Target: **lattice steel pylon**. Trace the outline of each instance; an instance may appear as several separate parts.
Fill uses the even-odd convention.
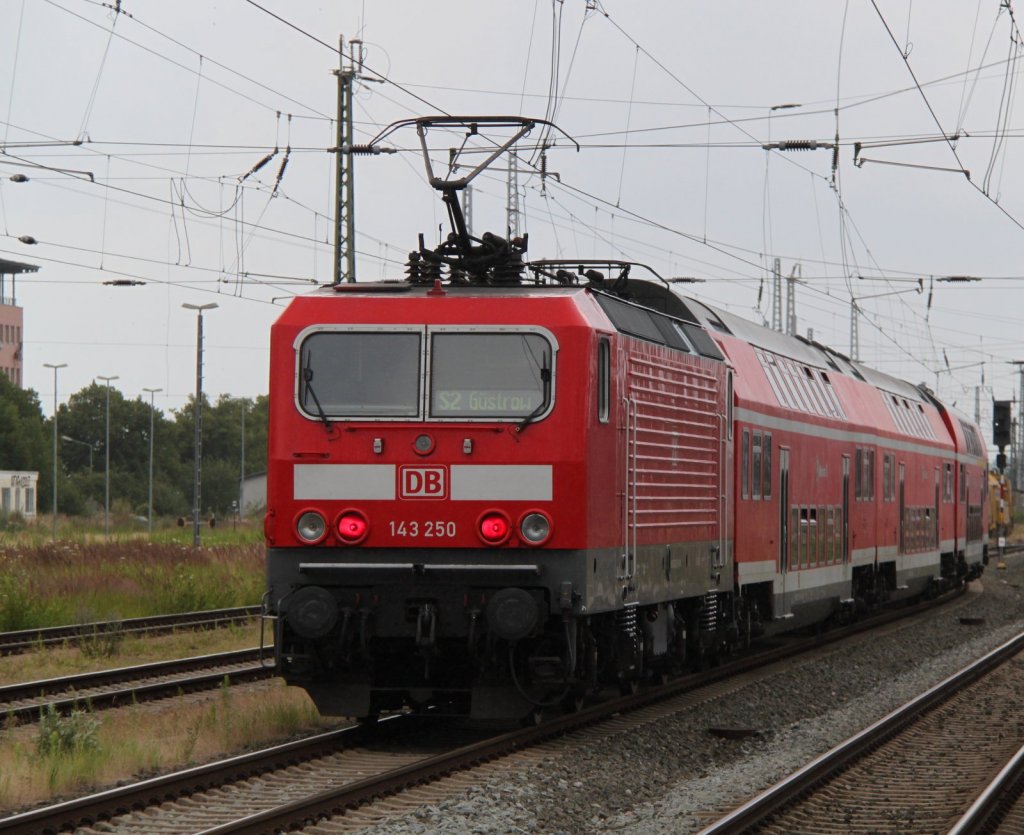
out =
[[[519,237],[520,232],[519,213],[518,157],[515,151],[511,151],[508,156],[509,165],[508,169],[506,210],[507,220],[507,228],[510,240]]]
[[[799,262],[795,263],[787,280],[787,324],[786,333],[794,337],[797,333],[796,296],[795,293],[796,284],[802,281],[802,266]]]
[[[782,314],[781,269],[781,259],[775,257],[773,261],[772,280],[772,329],[779,332],[783,331]]]
[[[349,43],[350,53],[346,61],[344,37],[339,39],[339,52],[340,68],[334,72],[338,80],[336,192],[335,197],[335,258],[333,283],[356,282],[354,200],[354,160],[349,150],[353,143],[353,94],[355,81],[360,77],[359,70],[363,61],[362,41],[352,39]]]

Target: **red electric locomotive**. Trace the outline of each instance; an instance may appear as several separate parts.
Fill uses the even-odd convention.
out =
[[[822,346],[762,328],[678,294],[666,281],[635,279],[624,262],[523,262],[524,241],[469,237],[456,196],[471,178],[435,178],[427,174],[446,199],[455,232],[439,248],[413,253],[406,281],[339,285],[293,301],[273,327],[271,341],[267,612],[274,617],[278,672],[309,692],[323,713],[371,717],[386,709],[431,707],[481,717],[521,717],[555,705],[574,705],[602,686],[632,689],[638,682],[747,643],[752,635],[850,615],[883,599],[921,594],[980,572],[987,537],[985,448],[976,427],[938,402],[928,391],[872,371]],[[519,139],[535,121],[446,117],[415,120],[421,137],[434,125],[513,126]]]

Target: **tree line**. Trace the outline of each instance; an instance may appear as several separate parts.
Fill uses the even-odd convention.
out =
[[[227,516],[239,498],[244,423],[244,463],[246,475],[266,470],[268,398],[264,395],[251,399],[222,395],[212,404],[204,395],[202,413],[202,515]],[[58,512],[68,515],[90,515],[104,509],[107,453],[107,386],[94,383],[73,394],[58,409]],[[151,407],[148,398],[127,399],[118,389],[109,389],[110,510],[144,517],[148,512]],[[38,394],[33,389],[20,389],[0,374],[0,469],[39,471],[37,508],[43,513],[52,509],[53,451],[53,421],[43,416]],[[191,517],[193,503],[194,397],[183,408],[166,414],[158,409],[152,411],[153,441],[153,515]]]

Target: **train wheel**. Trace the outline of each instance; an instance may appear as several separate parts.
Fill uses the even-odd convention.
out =
[[[710,652],[703,642],[697,642],[691,657],[691,667],[694,672],[700,672],[705,670],[712,666],[712,661]]]
[[[620,695],[626,696],[631,695],[635,695],[639,690],[639,679],[621,679],[619,682],[619,687]]]
[[[544,712],[543,708],[535,707],[524,716],[520,720],[521,725],[525,727],[535,727],[542,724],[544,716]]]
[[[566,712],[571,713],[578,713],[584,709],[586,698],[586,692],[581,690],[571,692],[566,695],[562,703]]]

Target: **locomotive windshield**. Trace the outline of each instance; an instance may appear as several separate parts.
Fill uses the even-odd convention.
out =
[[[337,417],[375,416],[416,417],[420,410],[419,374],[421,334],[416,332],[323,332],[310,335],[302,342],[298,403],[303,410],[314,415]]]
[[[531,421],[548,411],[552,397],[553,347],[550,340],[537,332],[442,330],[427,329],[429,337],[424,345],[423,330],[408,331],[392,330],[358,331],[317,331],[305,337],[299,346],[298,407],[313,418],[422,418],[425,406],[427,419],[489,419]],[[425,396],[420,387],[421,365],[425,366],[427,385]],[[425,364],[421,362],[424,347],[428,354]]]
[[[524,419],[541,413],[546,407],[550,397],[551,361],[551,346],[545,338],[535,333],[444,333],[434,333],[431,340],[431,377],[430,416],[475,418],[486,417]]]

